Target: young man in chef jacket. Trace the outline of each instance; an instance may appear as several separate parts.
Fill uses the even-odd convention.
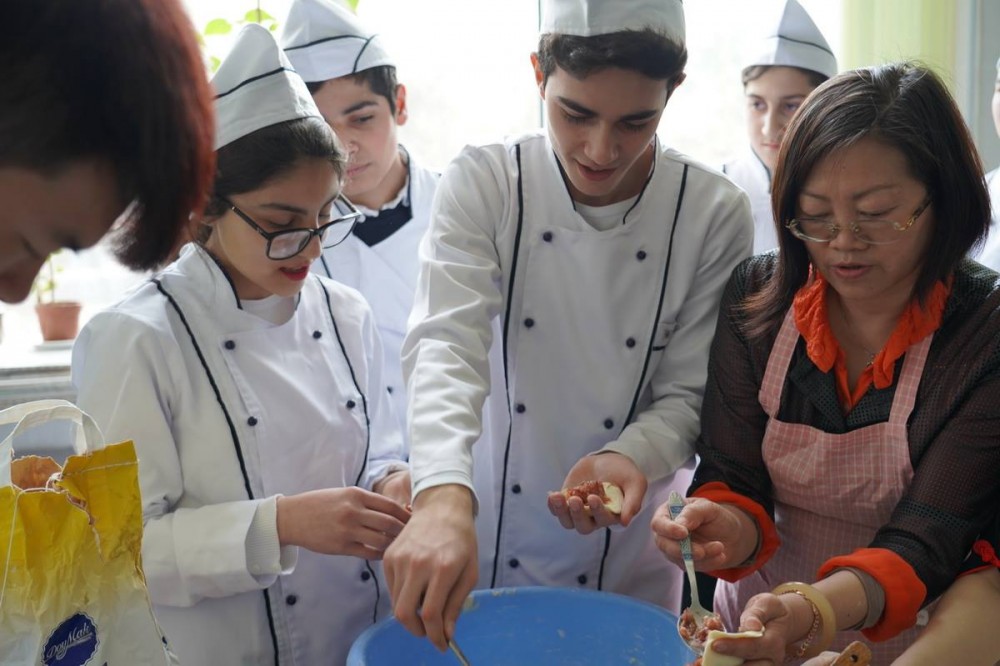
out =
[[[662,558],[651,539],[649,518],[671,489],[687,490],[708,358],[722,290],[734,266],[751,252],[752,222],[747,195],[722,175],[661,144],[655,134],[663,109],[685,77],[684,17],[680,0],[546,0],[539,51],[530,57],[549,129],[493,145],[466,148],[444,173],[421,251],[421,274],[403,360],[408,383],[414,515],[383,561],[397,619],[443,648],[471,588],[540,585],[598,589],[635,596],[677,611],[681,594],[681,572]],[[568,501],[558,491],[590,479],[615,483],[625,491],[621,517],[604,510],[596,496]],[[500,380],[491,382],[490,349],[500,351]]]
[[[418,244],[428,225],[431,201],[440,175],[420,165],[397,141],[397,128],[407,121],[406,88],[396,80],[396,64],[377,35],[366,29],[353,13],[333,0],[293,0],[280,42],[296,71],[303,77],[320,111],[348,150],[349,161],[344,194],[365,214],[363,223],[356,226],[350,239],[326,251],[312,269],[359,290],[371,304],[386,352],[386,382],[405,440],[406,393],[401,371],[400,351],[415,293],[418,270]]]
[[[754,46],[744,63],[742,74],[746,103],[746,116],[749,144],[742,155],[724,164],[721,170],[748,194],[751,202],[755,229],[753,253],[758,254],[778,247],[778,239],[771,206],[771,182],[784,132],[794,113],[813,89],[837,73],[836,59],[828,43],[809,15],[797,0],[786,0],[779,14],[763,40]]]

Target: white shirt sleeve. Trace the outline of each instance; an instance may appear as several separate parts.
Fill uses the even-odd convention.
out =
[[[247,568],[262,587],[268,587],[274,583],[279,575],[287,575],[293,571],[298,559],[298,548],[294,546],[281,546],[279,541],[276,516],[278,495],[259,501],[246,536],[246,554]]]
[[[403,345],[403,371],[408,385],[408,419],[411,447],[410,461],[414,496],[430,487],[452,482],[472,488],[472,446],[481,434],[483,405],[490,389],[489,350],[493,340],[492,323],[502,308],[500,260],[495,238],[498,225],[509,204],[502,186],[501,166],[482,149],[466,148],[450,165],[440,181],[432,209],[429,229],[420,247],[421,266],[410,329]]]

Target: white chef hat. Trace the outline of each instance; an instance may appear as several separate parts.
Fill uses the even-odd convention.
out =
[[[805,9],[795,0],[786,0],[775,24],[766,34],[766,38],[755,46],[750,55],[745,61],[744,68],[760,65],[792,66],[816,72],[830,78],[837,74],[837,61],[828,43]]]
[[[353,74],[375,67],[397,65],[385,49],[379,37],[364,28],[358,19],[351,11],[332,0],[293,0],[281,37],[281,44],[296,70],[307,82],[320,82]]]
[[[211,80],[216,92],[215,104],[216,124],[215,150],[260,129],[282,122],[301,118],[322,117],[301,77],[296,73],[269,31],[258,24],[250,23],[241,30],[232,49]]]
[[[685,21],[682,0],[545,0],[542,13],[541,34],[550,33],[583,36],[592,36],[630,30],[652,29],[665,35],[679,45],[685,44]]]

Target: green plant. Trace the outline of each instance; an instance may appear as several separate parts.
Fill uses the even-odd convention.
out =
[[[48,256],[40,271],[36,277],[31,290],[35,294],[36,303],[40,304],[56,302],[57,274],[63,272],[63,266],[57,263],[57,258],[60,254],[62,250],[58,250]]]
[[[215,18],[210,20],[201,31],[200,40],[202,47],[206,52],[210,71],[214,73],[221,63],[221,59],[216,55],[212,54],[211,44],[217,41],[217,38],[231,34],[237,26],[242,26],[248,23],[258,23],[274,33],[280,25],[273,15],[262,9],[260,1],[258,0],[255,7],[248,10],[239,18],[234,20],[224,17]]]
[[[212,53],[212,45],[218,42],[218,38],[231,34],[236,27],[241,27],[248,23],[258,23],[273,32],[277,31],[279,23],[275,17],[263,9],[260,0],[256,1],[255,7],[248,10],[239,18],[234,20],[224,17],[215,18],[208,21],[199,36],[199,40],[208,60],[209,69],[213,74],[221,63],[221,58]],[[352,11],[356,11],[359,0],[342,0]]]

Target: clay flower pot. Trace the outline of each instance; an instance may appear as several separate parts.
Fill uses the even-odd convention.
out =
[[[79,315],[82,307],[80,303],[56,301],[36,304],[35,308],[44,341],[73,340],[78,333]]]

